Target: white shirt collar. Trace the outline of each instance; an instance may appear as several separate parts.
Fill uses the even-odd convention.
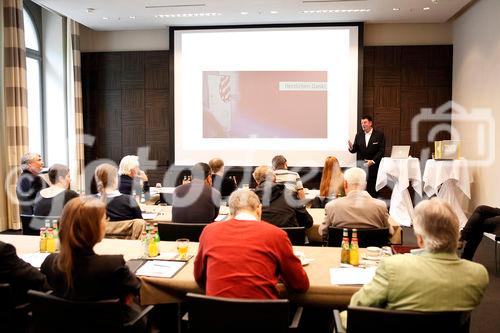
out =
[[[258,221],[258,219],[253,215],[249,213],[243,212],[239,213],[233,218],[237,220],[252,221]]]
[[[116,197],[121,195],[123,194],[118,191],[120,190],[115,190],[108,192],[106,190],[106,196],[109,198]],[[98,196],[101,196],[100,192],[99,194],[98,192]]]

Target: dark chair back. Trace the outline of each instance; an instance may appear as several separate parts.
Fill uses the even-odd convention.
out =
[[[190,333],[203,332],[233,333],[236,332],[256,332],[260,333],[269,332],[277,333],[282,332],[287,332],[289,326],[288,321],[289,301],[284,299],[276,300],[265,300],[239,299],[216,297],[188,293],[187,296],[189,319],[188,325]]]
[[[181,238],[186,238],[194,242],[198,242],[201,234],[203,230],[207,224],[201,223],[177,223],[172,222],[168,223],[158,223],[158,230],[161,241],[174,241]]]
[[[284,227],[280,229],[284,230],[287,233],[288,237],[293,245],[297,246],[301,246],[305,245],[305,241],[306,233],[305,227]]]
[[[14,299],[13,295],[12,290],[9,284],[0,284],[0,332],[11,332],[14,327],[14,314],[15,308]]]
[[[431,332],[440,333],[444,332],[465,333],[469,332],[470,316],[470,312],[455,311],[447,312],[430,312],[389,310],[377,308],[365,307],[348,307],[347,332],[352,333],[373,331],[375,325],[379,325],[383,332]]]
[[[122,305],[118,299],[112,300],[105,300],[93,302],[79,302],[63,299],[46,293],[30,290],[28,295],[32,308],[35,332],[122,332],[124,322]]]
[[[40,228],[45,226],[46,221],[50,221],[51,225],[54,220],[58,221],[60,217],[58,216],[45,216],[29,215],[21,214],[20,216],[22,225],[23,235],[40,235]]]
[[[374,246],[380,247],[390,245],[389,236],[389,228],[357,228],[358,241],[359,247],[363,247]],[[328,246],[333,247],[340,247],[342,242],[343,234],[343,228],[329,227],[328,236]],[[348,229],[349,235],[350,240],[352,236],[352,229]]]

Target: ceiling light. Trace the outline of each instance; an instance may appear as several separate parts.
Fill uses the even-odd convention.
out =
[[[108,17],[102,17],[103,20],[108,20],[110,18]]]
[[[371,10],[368,8],[361,8],[359,9],[333,9],[313,10],[305,10],[301,11],[301,13],[306,14],[318,14],[337,13],[355,13],[368,12]]]
[[[135,19],[137,17],[133,16],[129,16],[130,19]]]
[[[393,11],[399,11],[401,9],[399,8],[393,8]]]
[[[204,13],[185,13],[165,14],[159,14],[155,15],[155,18],[185,18],[204,17],[219,16],[223,15],[221,13],[211,12],[206,13],[202,12]]]
[[[423,10],[426,11],[430,9],[430,7],[424,7]]]
[[[86,8],[86,12],[89,13],[93,13],[95,9],[93,8]]]
[[[243,11],[239,14],[244,15],[248,15],[249,13],[250,12]]]
[[[278,12],[279,11],[272,10],[271,9],[270,14],[277,14]]]

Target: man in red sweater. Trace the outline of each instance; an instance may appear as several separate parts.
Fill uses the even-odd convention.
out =
[[[206,287],[206,295],[233,298],[266,299],[276,299],[279,295],[277,287],[278,279],[282,280],[289,290],[297,292],[306,292],[309,287],[309,281],[306,273],[302,267],[300,261],[293,253],[292,246],[286,233],[274,225],[261,221],[261,207],[260,202],[256,194],[249,190],[237,190],[230,195],[229,202],[230,213],[233,217],[230,221],[216,222],[206,226],[200,238],[198,253],[194,263],[194,277],[198,284]]]

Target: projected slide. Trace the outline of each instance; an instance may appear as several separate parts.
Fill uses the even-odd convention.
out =
[[[241,166],[269,165],[273,156],[280,154],[285,155],[291,166],[323,166],[326,156],[336,156],[343,167],[354,166],[357,156],[349,152],[347,142],[354,139],[358,125],[358,75],[359,61],[358,52],[360,43],[357,25],[337,26],[303,26],[286,27],[259,26],[254,28],[238,27],[192,27],[172,27],[174,64],[173,80],[174,100],[174,127],[175,165],[189,165],[218,156],[222,158],[226,165]]]
[[[327,71],[205,71],[203,75],[203,138],[327,138]],[[303,118],[307,115],[307,121]]]

